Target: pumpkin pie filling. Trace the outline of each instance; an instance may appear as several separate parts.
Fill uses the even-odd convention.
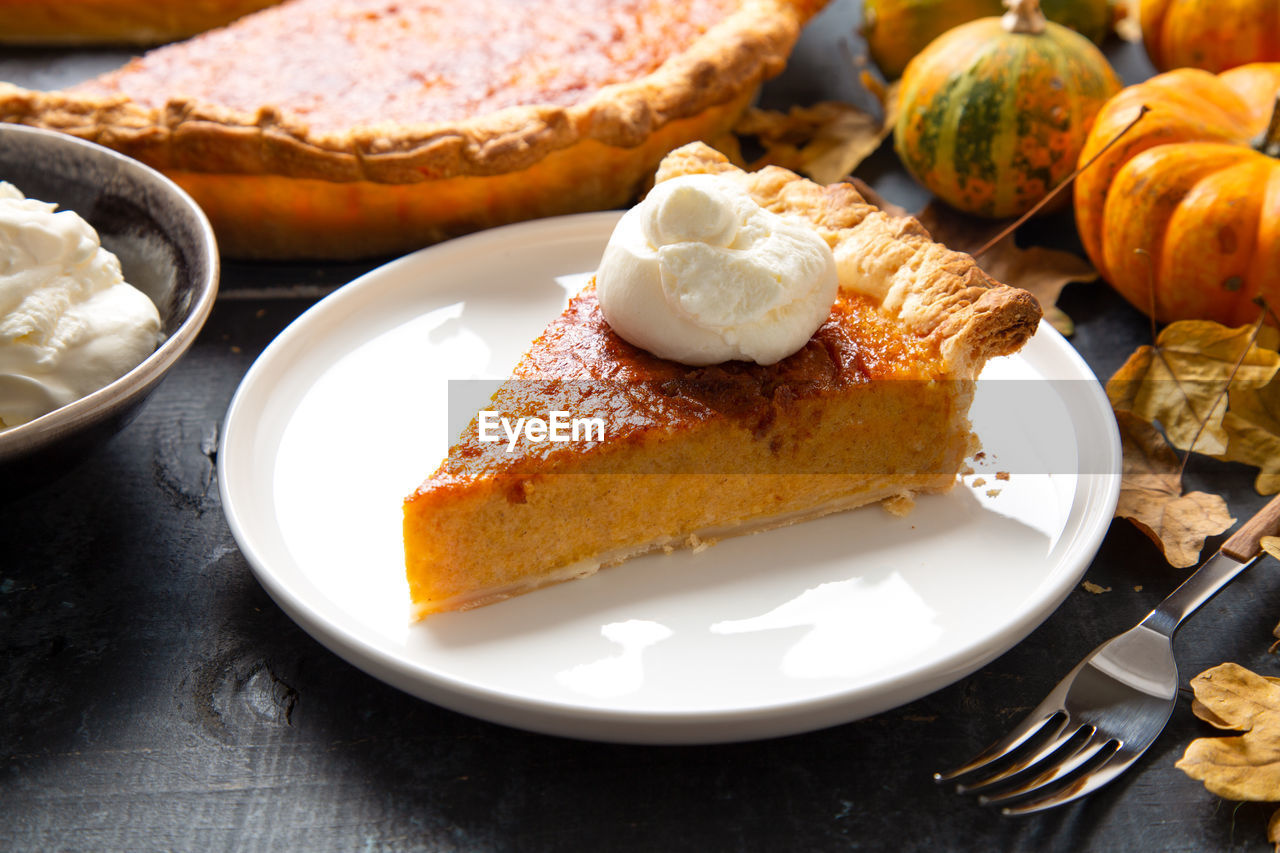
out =
[[[603,318],[593,283],[580,292],[534,343],[494,402],[507,418],[544,416],[555,409],[604,420],[609,440],[639,446],[660,434],[672,438],[725,418],[767,445],[767,455],[754,459],[731,447],[729,454],[705,453],[680,464],[690,474],[764,473],[869,473],[858,469],[879,467],[875,459],[843,457],[835,445],[819,460],[803,460],[786,454],[787,440],[776,433],[779,413],[805,401],[828,401],[863,386],[897,382],[880,390],[926,400],[946,381],[941,357],[930,342],[901,334],[865,295],[840,294],[828,319],[799,351],[775,364],[763,365],[737,360],[696,368],[658,357],[621,339]],[[433,477],[432,488],[443,495],[451,490],[465,491],[479,477],[493,477],[508,491],[540,472],[555,471],[562,458],[572,465],[582,446],[519,444],[514,455],[503,442],[481,441],[473,422]],[[619,462],[614,472],[655,473],[654,460],[643,456]]]
[[[191,36],[215,27],[224,25],[244,15],[279,2],[281,0],[0,0],[0,43],[28,45],[126,44],[141,45],[157,44]]]
[[[158,48],[112,72],[65,90],[72,94],[123,95],[145,107],[162,108],[175,94],[250,114],[263,105],[263,86],[269,81],[272,106],[305,121],[315,132],[338,132],[352,126],[454,121],[514,107],[536,104],[573,106],[606,86],[646,76],[726,17],[737,4],[731,0],[695,0],[684,4],[679,18],[661,14],[658,0],[568,0],[545,4],[516,0],[471,0],[461,3],[438,0],[399,0],[395,3],[346,1],[339,3],[283,4],[181,44]]]

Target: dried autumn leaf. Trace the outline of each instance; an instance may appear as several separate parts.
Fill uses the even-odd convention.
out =
[[[1229,437],[1222,423],[1228,407],[1228,397],[1223,392],[1230,380],[1232,390],[1240,392],[1259,389],[1272,380],[1280,369],[1280,355],[1255,344],[1255,325],[1231,329],[1209,321],[1178,321],[1162,330],[1154,347],[1140,347],[1107,383],[1107,393],[1115,410],[1132,412],[1145,421],[1161,424],[1170,443],[1179,450],[1193,450],[1218,457],[1227,450]]]
[[[1197,564],[1206,538],[1223,532],[1235,522],[1221,496],[1196,491],[1182,494],[1180,464],[1176,454],[1156,428],[1130,412],[1116,411],[1122,441],[1123,465],[1121,489],[1115,515],[1130,520],[1159,547],[1169,564],[1180,569]]]
[[[1176,454],[1156,428],[1129,412],[1116,410],[1115,414],[1122,440],[1123,456],[1122,487],[1173,494],[1181,494],[1180,465]]]
[[[1074,282],[1090,282],[1098,279],[1098,273],[1087,261],[1072,253],[1038,246],[1023,249],[1017,246],[1011,233],[974,258],[981,268],[998,281],[1027,290],[1037,297],[1048,321],[1066,336],[1075,331],[1071,319],[1055,305],[1065,285]],[[989,221],[963,215],[939,203],[931,202],[917,217],[934,239],[955,250],[973,254],[1006,228],[1007,223]]]
[[[1120,503],[1116,511],[1117,516],[1127,518],[1159,546],[1168,563],[1175,568],[1189,568],[1197,563],[1206,538],[1224,531],[1234,520],[1228,513],[1225,503],[1220,496],[1198,491],[1190,492],[1181,496],[1122,489]]]
[[[734,127],[734,133],[757,138],[766,153],[751,168],[773,164],[801,173],[822,184],[836,183],[849,175],[869,156],[876,151],[891,132],[896,121],[897,83],[885,88],[871,88],[872,93],[881,100],[881,114],[877,116],[848,103],[827,101],[804,107],[793,107],[786,113],[749,107]]]
[[[1191,704],[1191,710],[1196,717],[1207,723],[1215,728],[1222,730],[1232,730],[1233,726],[1227,721],[1219,717],[1205,706],[1197,699],[1193,698]]]
[[[1280,491],[1280,377],[1260,388],[1238,388],[1234,382],[1228,397],[1228,408],[1222,420],[1222,426],[1227,439],[1226,450],[1218,457],[1228,461],[1242,462],[1260,468],[1255,483],[1258,494],[1272,494]]]
[[[1231,722],[1219,716],[1198,699],[1193,697],[1191,704],[1191,709],[1194,715],[1203,721],[1221,730],[1232,730],[1236,728]],[[1267,681],[1280,685],[1280,677],[1266,676]]]
[[[1200,738],[1193,740],[1176,766],[1189,776],[1203,782],[1209,791],[1223,798],[1240,801],[1280,801],[1280,683],[1260,676],[1235,663],[1224,663],[1200,674],[1190,681],[1194,696],[1208,711],[1233,729],[1243,731],[1242,735],[1234,737]]]

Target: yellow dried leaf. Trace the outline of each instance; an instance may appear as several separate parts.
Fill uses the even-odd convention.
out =
[[[1121,437],[1123,451],[1122,488],[1156,491],[1172,495],[1181,495],[1180,465],[1176,454],[1156,428],[1130,412],[1120,410],[1115,413]]]
[[[1204,672],[1192,679],[1191,686],[1196,699],[1210,712],[1232,729],[1243,731],[1242,735],[1234,737],[1198,738],[1190,744],[1176,766],[1189,776],[1203,782],[1210,792],[1227,799],[1242,801],[1280,801],[1280,683],[1260,676],[1234,663],[1225,663]]]
[[[1175,365],[1178,359],[1172,359],[1155,347],[1143,346],[1138,348],[1107,382],[1106,392],[1114,410],[1129,412],[1150,423],[1161,423],[1173,445],[1186,451],[1194,440],[1196,450],[1213,456],[1226,451],[1227,437],[1221,422],[1227,409],[1227,398],[1220,383],[1218,387],[1206,382],[1180,382]]]
[[[1276,810],[1269,819],[1267,829],[1267,837],[1269,842],[1275,845],[1276,850],[1280,853],[1280,809]]]
[[[1228,407],[1227,382],[1238,394],[1266,386],[1280,370],[1280,355],[1253,342],[1256,326],[1232,329],[1207,321],[1181,321],[1170,324],[1158,335],[1156,347],[1140,347],[1107,383],[1107,393],[1114,409],[1132,412],[1145,421],[1161,424],[1170,443],[1181,451],[1190,449],[1216,457],[1226,452],[1229,436],[1222,422]]]
[[[1216,728],[1223,730],[1230,730],[1233,728],[1231,724],[1216,715],[1198,700],[1193,698],[1191,704],[1191,710],[1196,717]]]
[[[1235,521],[1221,496],[1201,492],[1182,493],[1178,457],[1156,428],[1130,412],[1118,411],[1116,415],[1122,440],[1123,466],[1121,489],[1115,515],[1130,520],[1159,547],[1169,564],[1178,568],[1187,568],[1197,563],[1206,538],[1226,531]]]
[[[1220,717],[1206,706],[1199,699],[1193,698],[1191,704],[1191,709],[1194,715],[1203,721],[1208,723],[1216,728],[1224,730],[1232,730],[1236,727],[1230,722]],[[1266,676],[1267,681],[1280,685],[1280,677]]]
[[[1254,486],[1259,494],[1273,494],[1280,491],[1280,378],[1260,388],[1237,388],[1235,382],[1228,396],[1228,409],[1223,418],[1222,425],[1227,438],[1227,447],[1219,458],[1229,461],[1242,462],[1260,468]]]
[[[847,103],[832,101],[821,102],[807,107],[793,107],[787,113],[749,108],[734,127],[734,133],[756,137],[766,153],[751,168],[773,164],[801,173],[822,184],[836,183],[849,175],[869,156],[876,151],[891,132],[896,121],[897,83],[885,89],[871,91],[881,99],[881,112],[879,116]]]
[[[1190,492],[1180,496],[1171,496],[1163,493],[1128,490],[1122,489],[1116,515],[1130,520],[1160,547],[1168,563],[1175,568],[1189,568],[1197,563],[1206,538],[1224,531],[1234,522],[1224,501],[1220,496],[1198,491]]]
[[[1261,336],[1258,327],[1252,324],[1232,329],[1211,321],[1191,320],[1172,323],[1163,329],[1156,340],[1158,345],[1165,353],[1173,353],[1185,356],[1187,361],[1186,375],[1196,379],[1225,380],[1238,360],[1240,364],[1232,379],[1232,388],[1254,387],[1259,388],[1271,381],[1280,369],[1280,354],[1260,344],[1255,338]]]
[[[1036,296],[1048,321],[1063,334],[1070,335],[1075,329],[1069,317],[1055,305],[1066,284],[1074,282],[1090,282],[1098,279],[1098,273],[1087,261],[1072,253],[1038,246],[1023,249],[1017,246],[1014,235],[1009,234],[980,255],[974,255],[976,261],[985,272],[998,281],[1027,290]],[[954,250],[974,254],[1008,226],[1005,222],[992,222],[959,213],[939,203],[931,202],[916,216],[933,238]]]

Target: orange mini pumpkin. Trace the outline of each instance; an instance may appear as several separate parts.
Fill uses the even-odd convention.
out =
[[[1141,0],[1139,13],[1144,45],[1153,64],[1162,71],[1178,67],[1194,67],[1216,72],[1259,61],[1280,61],[1280,3],[1275,0]]]
[[[1280,304],[1280,63],[1255,63],[1216,75],[1197,69],[1177,69],[1121,91],[1099,113],[1079,159],[1083,165],[1119,134],[1145,104],[1151,110],[1075,180],[1075,213],[1082,243],[1102,276],[1134,305],[1159,320],[1208,319],[1234,326],[1253,321],[1259,313],[1254,297],[1262,296],[1275,311]]]

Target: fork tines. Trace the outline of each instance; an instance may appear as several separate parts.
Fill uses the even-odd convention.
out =
[[[1067,712],[1060,710],[1050,714],[1033,713],[1001,740],[989,747],[968,763],[951,771],[934,774],[935,781],[942,783],[955,782],[957,793],[978,795],[978,803],[998,807],[1007,815],[1032,813],[1068,802],[1091,792],[1119,774],[1133,760],[1123,754],[1123,743],[1100,732],[1092,725],[1072,724]]]

